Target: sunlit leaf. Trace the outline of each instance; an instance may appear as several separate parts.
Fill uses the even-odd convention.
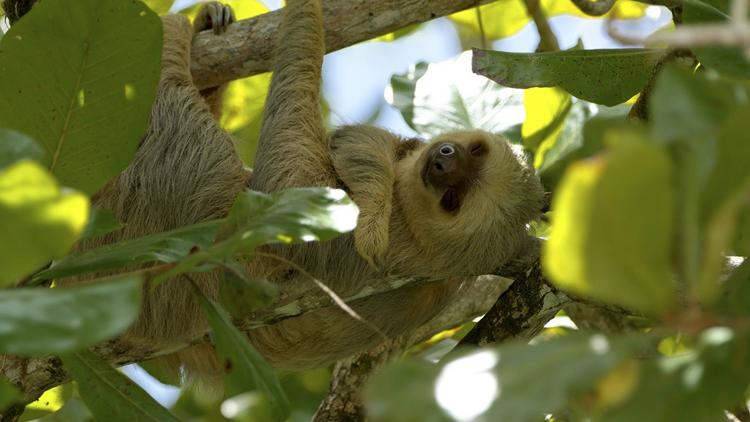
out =
[[[572,400],[591,390],[597,382],[641,344],[641,339],[610,339],[601,335],[568,335],[530,345],[525,342],[510,343],[494,349],[487,349],[435,365],[420,361],[400,362],[392,365],[374,376],[366,391],[368,417],[375,421],[450,420],[473,420],[478,417],[483,420],[512,421],[544,421],[544,415],[561,409]],[[447,419],[447,414],[456,419]]]
[[[50,173],[35,162],[22,160],[0,171],[0,251],[0,288],[13,283],[52,259],[60,257],[67,253],[84,227],[88,216],[88,199],[79,193],[60,188]]]
[[[161,263],[173,263],[185,257],[195,248],[204,249],[211,245],[220,221],[210,221],[173,230],[102,246],[97,248],[69,255],[56,262],[48,269],[35,274],[33,281],[37,282],[43,280],[100,271],[110,271],[139,264],[156,262]]]
[[[19,132],[9,129],[0,129],[0,170],[14,163],[23,159],[35,161],[39,161],[43,159],[44,154],[41,148],[37,143],[27,136]]]
[[[168,12],[174,1],[175,0],[143,0],[144,3],[152,10],[156,13],[160,15],[166,14]]]
[[[536,152],[533,165],[538,168],[542,165],[545,152],[553,146],[563,129],[565,120],[571,108],[572,102],[569,94],[558,88],[532,88],[524,91],[524,105],[526,117],[522,126],[522,134],[524,145],[528,150]]]
[[[470,70],[470,54],[466,52],[453,60],[428,65],[426,72],[422,66],[418,66],[406,75],[399,75],[391,85],[393,95],[388,101],[400,110],[408,124],[424,136],[429,137],[452,131],[478,129],[496,133],[502,132],[523,121],[522,91],[503,88],[482,77],[473,74]]]
[[[117,221],[111,210],[99,208],[94,208],[84,231],[80,237],[81,240],[88,239],[104,235],[113,232],[125,226]]]
[[[665,53],[661,50],[630,49],[572,50],[556,52],[528,53],[514,53],[474,49],[473,64],[473,71],[489,78],[504,86],[516,88],[546,87],[559,86],[574,96],[599,104],[612,106],[624,102],[640,91],[646,83],[657,60]]]
[[[0,353],[27,355],[42,355],[75,351],[111,338],[125,330],[136,318],[140,309],[141,284],[137,278],[127,277],[112,281],[79,287],[46,289],[42,288],[11,289],[0,291]]]
[[[232,133],[237,144],[241,159],[248,164],[253,163],[259,138],[263,112],[267,93],[270,85],[271,73],[265,73],[236,81],[230,84],[225,95],[222,119],[222,126]]]
[[[54,413],[43,417],[39,419],[39,422],[88,422],[92,420],[92,416],[90,412],[83,402],[78,397],[71,397],[65,401],[64,406]]]
[[[359,210],[343,190],[326,188],[297,188],[269,194],[247,190],[239,195],[218,234],[219,241],[209,248],[197,251],[184,259],[174,268],[160,275],[153,281],[157,283],[175,275],[217,262],[221,262],[238,254],[249,254],[259,245],[279,243],[284,244],[327,240],[354,229]]]
[[[61,0],[47,0],[37,3],[26,16],[15,24],[2,39],[0,59],[0,127],[12,128],[27,134],[41,144],[44,151],[43,164],[65,185],[90,193],[94,192],[129,163],[145,131],[160,72],[161,62],[161,22],[142,2],[130,0],[81,0],[72,2]]]
[[[64,365],[78,385],[80,395],[96,420],[109,421],[178,421],[175,417],[132,381],[92,352],[86,350],[60,356]]]
[[[206,318],[211,328],[213,341],[220,356],[225,362],[225,367],[229,370],[224,378],[227,396],[234,396],[249,391],[257,391],[263,394],[270,403],[275,416],[275,420],[284,420],[290,414],[290,405],[274,371],[258,352],[249,343],[246,335],[240,332],[232,323],[223,310],[195,289],[195,293],[200,303]]]
[[[531,20],[525,2],[521,0],[501,0],[480,7],[485,36],[490,41],[512,35],[528,24]],[[546,16],[569,15],[581,17],[594,18],[583,13],[570,0],[542,0],[539,4]],[[613,10],[599,18],[612,17],[619,19],[636,19],[643,16],[647,5],[642,3],[621,0],[616,3]],[[473,8],[450,15],[450,19],[458,25],[459,29],[464,28],[476,33],[480,32],[476,12]]]
[[[555,213],[551,233],[543,254],[544,267],[551,280],[560,287],[607,302],[626,306],[649,313],[658,313],[666,310],[673,299],[673,291],[671,266],[674,194],[672,183],[672,166],[668,156],[664,150],[643,140],[642,135],[635,131],[613,131],[608,133],[605,140],[609,146],[607,154],[597,158],[579,162],[570,166],[556,194],[553,206]]]

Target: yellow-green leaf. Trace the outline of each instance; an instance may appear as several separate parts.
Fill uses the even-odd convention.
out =
[[[571,165],[561,183],[553,205],[555,215],[549,239],[544,250],[543,261],[545,270],[554,283],[561,287],[602,301],[621,305],[649,313],[661,313],[669,307],[673,299],[673,286],[671,276],[674,194],[672,182],[672,165],[667,153],[660,147],[646,142],[636,130],[607,133],[604,141],[609,145],[608,154]]]
[[[38,164],[27,160],[22,160],[0,171],[0,251],[0,286],[9,285],[52,259],[61,257],[66,254],[85,226],[88,217],[89,205],[88,199],[80,193],[59,187],[52,175]]]
[[[535,151],[534,165],[537,169],[542,165],[546,152],[554,145],[564,126],[564,121],[572,105],[570,94],[557,87],[551,88],[532,88],[524,91],[524,99],[525,119],[521,129],[524,146],[531,151]]]

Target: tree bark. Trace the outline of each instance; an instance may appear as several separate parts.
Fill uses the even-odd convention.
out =
[[[276,31],[281,20],[281,9],[269,13],[235,23],[223,34],[219,36],[207,31],[196,36],[193,42],[192,61],[192,72],[195,84],[200,88],[212,87],[236,79],[270,71],[274,54]],[[387,34],[410,25],[420,23],[479,5],[492,0],[384,0],[380,1],[360,0],[323,0],[326,52],[332,52],[375,37]]]

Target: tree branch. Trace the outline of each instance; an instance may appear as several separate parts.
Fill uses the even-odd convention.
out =
[[[192,61],[192,71],[195,83],[200,89],[215,86],[236,79],[268,71],[273,60],[276,31],[281,20],[281,11],[277,10],[251,19],[238,21],[219,37],[208,30],[196,36],[193,42]],[[386,0],[375,2],[367,0],[325,0],[323,5],[326,51],[331,52],[389,33],[412,24],[420,23],[493,1],[491,0]]]

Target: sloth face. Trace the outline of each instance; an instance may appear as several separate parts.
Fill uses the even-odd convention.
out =
[[[515,202],[514,186],[522,174],[526,172],[523,159],[503,137],[482,131],[469,131],[445,134],[433,139],[429,145],[421,154],[417,162],[422,183],[427,190],[436,198],[440,209],[450,215],[458,215],[461,210],[469,206],[475,210],[490,207],[494,204],[505,205]]]
[[[452,141],[448,140],[435,142],[423,153],[421,176],[424,186],[435,191],[440,197],[439,203],[441,208],[452,215],[458,212],[466,195],[475,183],[480,175],[481,170],[485,163],[489,148],[485,140],[479,137],[468,142]]]

